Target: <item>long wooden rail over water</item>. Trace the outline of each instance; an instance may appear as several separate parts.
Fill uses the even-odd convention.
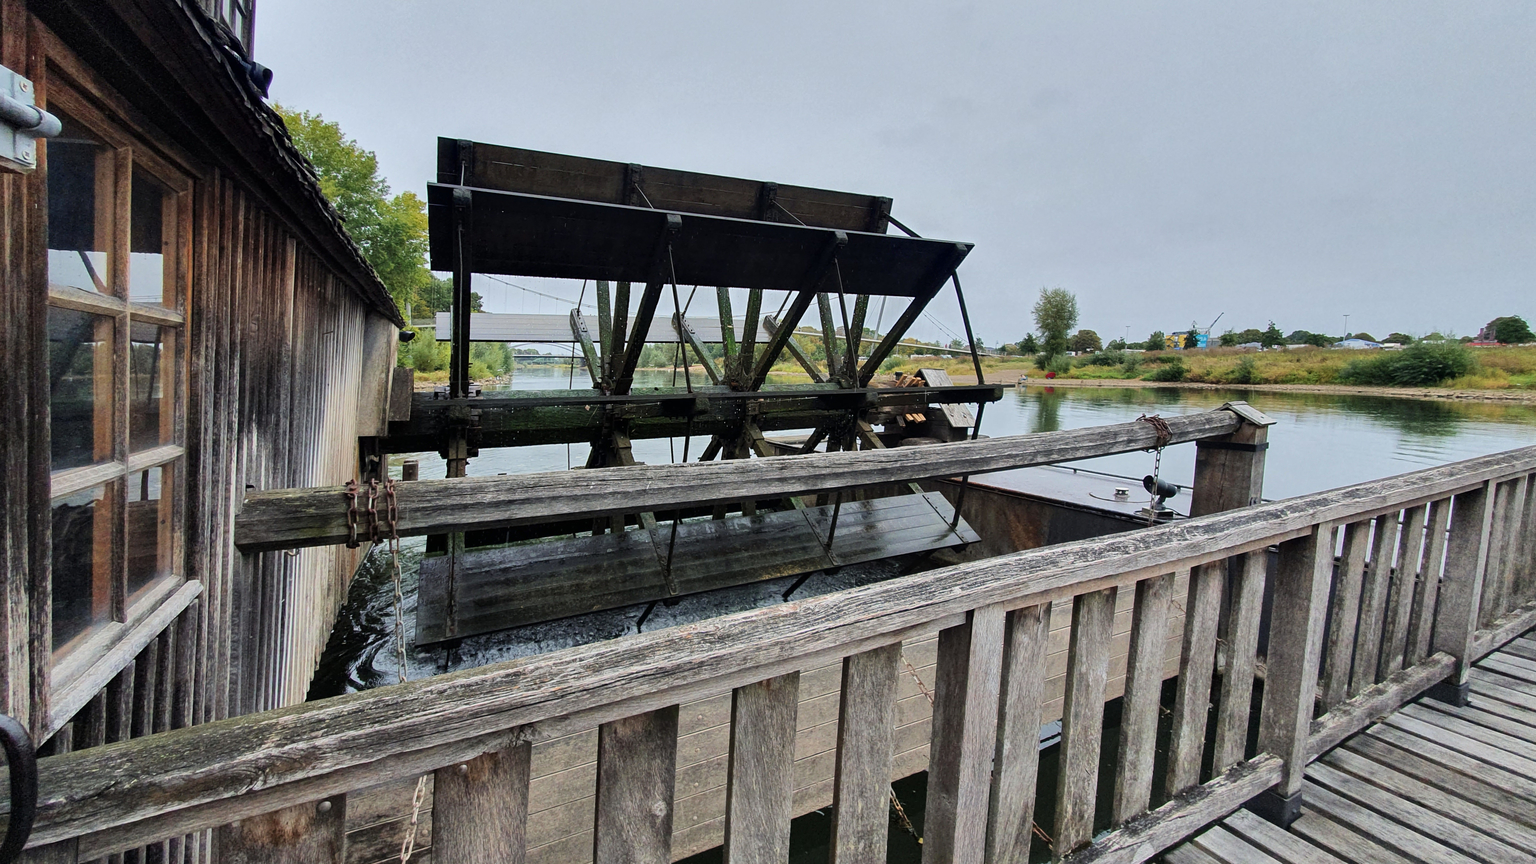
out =
[[[787,854],[796,696],[800,671],[838,660],[842,665],[832,861],[884,862],[898,649],[901,641],[937,633],[938,643],[924,851],[925,861],[1026,861],[1035,809],[1039,717],[1051,604],[1071,599],[1072,620],[1053,838],[1057,856],[1073,861],[1144,861],[1246,803],[1283,820],[1298,807],[1306,765],[1355,732],[1430,688],[1450,699],[1464,692],[1471,664],[1536,621],[1532,534],[1536,447],[1095,540],[1038,549],[677,627],[51,758],[42,762],[40,812],[32,843],[39,861],[83,861],[166,837],[215,828],[226,860],[336,861],[342,853],[346,792],[435,771],[433,854],[437,862],[522,861],[531,743],[599,725],[594,860],[669,861],[679,703],[722,693],[734,694],[724,855],[731,862],[783,861]],[[1135,592],[1135,613],[1111,812],[1095,813],[1111,617],[1120,591]],[[1167,781],[1154,790],[1153,757],[1169,586],[1185,570],[1191,573]],[[1268,635],[1257,740],[1246,733],[1261,635]],[[1210,699],[1218,704],[1212,770],[1201,771]],[[1261,634],[1259,607],[1267,589],[1273,598],[1267,634]],[[1217,640],[1229,572],[1228,627]],[[1268,573],[1261,562],[1277,546],[1278,566]]]

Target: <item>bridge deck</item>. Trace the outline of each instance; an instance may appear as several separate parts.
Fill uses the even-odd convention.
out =
[[[1303,815],[1286,831],[1242,809],[1163,857],[1168,864],[1211,864],[1215,862],[1357,862],[1488,862],[1536,862],[1536,630],[1484,658],[1472,670],[1470,705],[1462,709],[1421,697],[1319,759],[1306,772]]]

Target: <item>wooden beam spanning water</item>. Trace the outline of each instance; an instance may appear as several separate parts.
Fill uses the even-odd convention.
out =
[[[800,457],[570,471],[523,475],[416,481],[399,488],[399,534],[408,536],[530,524],[585,515],[591,517],[841,490],[921,479],[975,474],[1153,448],[1158,443],[1156,430],[1148,423],[1133,422],[1102,427],[982,440],[928,447],[813,454]],[[236,545],[246,552],[340,544],[348,539],[348,501],[342,487],[258,491],[248,496],[236,523]],[[1232,433],[1243,420],[1232,410],[1219,410],[1167,419],[1170,445]]]

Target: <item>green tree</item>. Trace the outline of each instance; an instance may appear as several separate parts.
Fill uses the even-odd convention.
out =
[[[1395,343],[1403,345],[1412,345],[1416,340],[1410,335],[1399,332],[1394,332],[1385,337],[1385,342],[1390,343]]]
[[[1165,347],[1166,334],[1160,330],[1154,330],[1149,336],[1143,347],[1145,350],[1152,351],[1163,350]]]
[[[1267,348],[1285,345],[1285,338],[1272,319],[1261,335],[1260,341],[1263,347]]]
[[[1524,319],[1518,316],[1504,316],[1493,320],[1487,329],[1491,331],[1496,341],[1505,344],[1521,344],[1536,341],[1536,337]]]
[[[1234,347],[1240,344],[1239,335],[1233,329],[1229,329],[1219,336],[1219,343],[1221,347]]]
[[[1068,334],[1077,323],[1079,314],[1076,298],[1072,293],[1062,288],[1050,289],[1042,288],[1039,298],[1033,308],[1033,314],[1037,327],[1043,338],[1041,353],[1048,358],[1060,357],[1068,348]]]
[[[1018,349],[1020,354],[1031,355],[1039,353],[1040,347],[1037,339],[1034,333],[1028,333],[1023,339],[1018,342]]]
[[[442,279],[429,274],[428,281],[417,290],[412,312],[413,316],[418,318],[430,317],[438,311],[448,311],[452,304],[452,280]],[[471,312],[483,312],[483,297],[477,292],[471,291]]]
[[[1094,330],[1082,329],[1070,338],[1070,350],[1079,353],[1088,353],[1102,350],[1102,340]]]
[[[379,174],[377,158],[343,133],[338,124],[325,121],[321,115],[275,105],[299,151],[307,158],[315,170],[321,189],[343,220],[348,231],[403,313],[432,278],[424,263],[427,250],[427,221],[423,201],[410,191],[392,195],[389,186]]]

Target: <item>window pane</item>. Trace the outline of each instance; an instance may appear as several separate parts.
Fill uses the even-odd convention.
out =
[[[99,140],[66,114],[56,112],[64,126],[61,135],[47,141],[48,237],[49,283],[108,294],[111,276],[109,255],[114,221],[114,155]]]
[[[106,484],[55,501],[52,508],[52,604],[53,650],[57,651],[88,631],[109,620],[112,576],[112,518],[113,484]]]
[[[134,452],[173,442],[173,432],[176,356],[175,345],[176,329],[134,320],[130,326],[129,418],[130,426],[130,450]]]
[[[131,474],[128,479],[127,530],[127,588],[129,596],[158,579],[173,572],[173,490],[174,466],[166,465]]]
[[[135,302],[176,307],[174,267],[167,268],[166,261],[174,261],[174,238],[176,225],[175,196],[173,192],[136,165],[133,170],[131,196],[129,285],[129,299]]]
[[[108,461],[113,457],[112,424],[112,342],[114,322],[111,318],[50,306],[48,310],[50,396],[52,468],[58,470]]]

